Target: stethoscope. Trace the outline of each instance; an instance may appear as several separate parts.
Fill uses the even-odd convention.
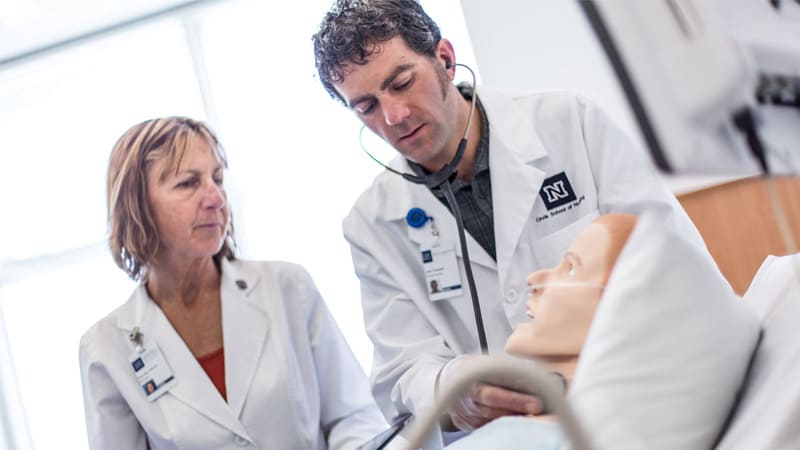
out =
[[[488,354],[488,347],[484,325],[466,241],[462,217],[450,183],[457,175],[456,169],[463,156],[466,146],[477,102],[476,79],[474,71],[468,66],[459,63],[454,66],[461,66],[468,70],[472,79],[472,102],[463,138],[459,143],[453,159],[437,172],[421,176],[399,171],[386,165],[368,151],[363,144],[363,133],[366,126],[362,126],[359,135],[359,143],[362,149],[369,157],[387,170],[402,177],[412,183],[424,185],[430,189],[440,187],[453,214],[457,224],[459,243],[463,257],[463,264],[469,287],[479,342],[482,353]],[[447,62],[444,69],[453,68],[453,63]]]

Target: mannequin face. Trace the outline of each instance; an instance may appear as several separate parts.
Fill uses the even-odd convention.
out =
[[[507,341],[506,349],[509,353],[525,357],[561,357],[576,356],[580,353],[601,296],[603,287],[614,264],[608,256],[612,243],[612,238],[605,224],[593,222],[576,237],[557,267],[532,273],[527,280],[532,289],[527,305],[528,313],[532,320],[519,326]]]

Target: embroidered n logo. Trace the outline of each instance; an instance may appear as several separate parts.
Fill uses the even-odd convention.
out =
[[[566,172],[562,172],[544,180],[540,192],[540,196],[544,202],[547,209],[548,210],[558,207],[576,200],[576,195],[565,173]]]
[[[566,198],[572,194],[566,189],[563,181],[559,180],[548,186],[543,186],[542,190],[546,196],[549,203],[557,202],[560,199]]]

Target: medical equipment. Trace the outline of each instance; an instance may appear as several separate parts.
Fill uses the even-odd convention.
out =
[[[533,361],[507,356],[485,355],[464,365],[465,370],[454,377],[453,382],[442,391],[435,407],[411,425],[407,450],[421,449],[428,440],[429,435],[439,422],[439,419],[463,392],[476,382],[487,382],[512,387],[518,390],[535,395],[543,401],[545,410],[554,412],[558,415],[572,445],[572,450],[591,450],[588,437],[576,419],[565,399],[563,382],[557,377],[540,367]]]
[[[468,70],[472,79],[472,94],[473,98],[463,137],[460,141],[453,159],[437,172],[422,176],[401,172],[390,167],[382,162],[368,151],[363,144],[363,133],[366,125],[362,126],[359,135],[359,143],[363,151],[373,160],[390,172],[396,174],[413,183],[424,185],[430,189],[440,187],[444,194],[447,202],[454,216],[457,226],[459,242],[462,253],[464,269],[469,287],[479,342],[481,350],[485,355],[488,351],[488,344],[477,292],[470,260],[461,213],[452,189],[451,182],[457,175],[456,169],[462,158],[467,145],[468,138],[476,106],[477,85],[475,73],[469,66],[459,63],[454,66],[461,66]],[[452,63],[446,62],[445,69],[453,67]]]
[[[777,172],[798,173],[792,163],[797,157],[793,144],[797,137],[780,130],[782,141],[794,148],[782,154],[777,144],[767,145],[763,137],[757,109],[760,103],[796,106],[799,99],[795,89],[800,83],[796,77],[789,75],[800,70],[800,55],[796,44],[800,27],[779,16],[780,3],[771,7],[765,2],[749,1],[727,2],[715,10],[712,2],[698,2],[691,0],[667,0],[656,2],[642,2],[634,0],[579,0],[580,5],[612,64],[655,163],[664,173],[707,174],[767,175],[766,185],[782,238],[789,253],[797,252],[797,248],[775,188],[769,176]],[[781,117],[782,128],[798,130],[798,120],[787,122]],[[722,19],[725,15],[736,30],[728,34]],[[739,33],[738,40],[729,35]]]
[[[797,155],[792,144],[798,140],[797,115],[775,116],[776,105],[797,107],[800,64],[797,42],[800,35],[800,7],[796,2],[772,2],[749,0],[714,1],[668,0],[653,2],[586,0],[579,3],[614,68],[655,163],[662,171],[686,174],[724,174],[753,175],[759,173],[797,173]]]
[[[753,97],[757,78],[755,69],[744,51],[729,40],[722,31],[722,27],[708,3],[689,0],[668,0],[655,2],[586,0],[579,3],[611,62],[656,165],[665,172],[700,173],[754,173],[758,168],[747,152],[753,152],[760,165],[764,168],[763,155],[754,147],[748,148],[733,136],[735,132],[730,115],[736,115],[743,128],[754,124],[749,109],[755,102]]]

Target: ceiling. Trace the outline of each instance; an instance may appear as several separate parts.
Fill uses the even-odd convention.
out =
[[[193,7],[211,0],[74,0],[63,1],[55,0],[4,0],[0,15],[0,65],[9,64],[33,54],[63,43],[77,40],[125,24],[135,23],[149,17],[156,17]]]

